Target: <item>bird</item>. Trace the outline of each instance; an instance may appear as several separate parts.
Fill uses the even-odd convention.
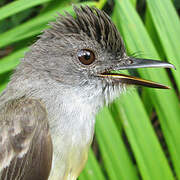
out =
[[[158,60],[144,59],[128,56],[126,50],[122,37],[110,18],[105,12],[94,7],[84,6],[73,6],[75,17],[66,12],[65,15],[58,14],[56,21],[49,23],[50,27],[44,30],[37,41],[31,47],[14,71],[6,88],[0,96],[0,180],[76,180],[84,167],[88,157],[88,151],[93,140],[95,121],[95,116],[103,106],[109,104],[123,92],[131,86],[136,85],[144,86],[155,88],[167,89],[167,86],[152,81],[116,72],[131,69],[154,67],[175,68],[172,64]]]

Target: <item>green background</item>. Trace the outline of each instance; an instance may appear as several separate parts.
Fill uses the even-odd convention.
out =
[[[179,102],[180,78],[180,24],[178,10],[180,3],[178,0],[118,0],[105,1],[107,0],[93,1],[63,0],[18,0],[12,1],[4,0],[0,0],[0,92],[5,88],[13,69],[17,66],[30,45],[36,40],[36,36],[46,27],[48,22],[55,20],[58,11],[64,15],[64,10],[72,13],[72,4],[82,5],[86,4],[105,10],[112,18],[123,38],[126,45],[128,54],[135,54],[139,57],[165,60],[175,65],[177,70],[153,69],[139,69],[135,74],[146,79],[151,80],[165,84],[172,88],[169,90],[164,90],[145,88],[133,88],[124,94],[111,105],[103,109],[96,117],[96,125],[95,136],[92,148],[89,153],[89,158],[85,168],[78,179],[83,180],[102,180],[106,179],[115,180],[134,180],[138,179],[151,180],[162,180],[180,179],[180,106]]]

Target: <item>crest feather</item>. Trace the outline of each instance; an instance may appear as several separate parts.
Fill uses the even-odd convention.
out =
[[[77,34],[81,34],[84,33],[89,37],[94,40],[95,40],[103,46],[101,47],[107,48],[107,49],[116,53],[124,54],[125,50],[124,44],[122,39],[118,31],[110,18],[105,12],[93,7],[91,8],[88,6],[82,6],[79,8],[75,6],[73,7],[75,12],[76,18],[75,18],[67,12],[65,12],[65,16],[59,14],[59,16],[55,22],[50,23],[51,27],[51,28],[45,31],[46,36],[48,35],[52,37],[52,36],[59,37],[59,38],[65,35]]]

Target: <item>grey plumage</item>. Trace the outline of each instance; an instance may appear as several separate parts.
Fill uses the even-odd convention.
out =
[[[125,90],[127,84],[136,84],[153,87],[164,88],[168,87],[149,81],[140,79],[133,77],[120,74],[113,74],[109,72],[112,70],[145,67],[173,67],[172,65],[158,61],[149,61],[128,57],[125,51],[124,44],[116,28],[110,19],[104,12],[97,9],[86,6],[80,8],[74,7],[76,18],[66,13],[66,16],[59,16],[56,22],[51,23],[51,28],[44,31],[39,40],[30,47],[30,51],[26,53],[24,57],[12,76],[10,81],[0,97],[0,180],[45,180],[49,178],[51,180],[75,180],[82,170],[87,159],[88,150],[91,144],[93,138],[95,119],[95,115],[104,104],[108,104],[114,100],[121,92]]]
[[[87,6],[85,7],[81,6],[81,9],[76,7],[74,7],[76,18],[73,17],[73,16],[66,12],[65,16],[59,14],[59,16],[55,22],[50,23],[51,27],[51,29],[46,30],[43,36],[51,37],[55,37],[54,36],[59,38],[65,35],[72,35],[70,34],[83,35],[87,36],[92,39],[90,40],[95,40],[100,44],[101,44],[102,49],[104,49],[108,50],[112,53],[115,53],[121,56],[122,56],[125,51],[125,49],[124,44],[120,35],[114,24],[113,24],[111,20],[107,15],[107,14],[102,11],[95,8],[91,8]]]
[[[52,154],[52,145],[49,130],[47,117],[47,113],[45,109],[39,101],[31,99],[22,98],[9,101],[2,106],[4,106],[0,111],[0,125],[1,129],[0,134],[0,172],[0,179],[4,180],[27,179],[34,179],[43,180],[47,179],[51,168]]]

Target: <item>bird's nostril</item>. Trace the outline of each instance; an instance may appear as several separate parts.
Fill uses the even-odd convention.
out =
[[[133,60],[129,59],[127,63],[129,64],[133,64]]]

